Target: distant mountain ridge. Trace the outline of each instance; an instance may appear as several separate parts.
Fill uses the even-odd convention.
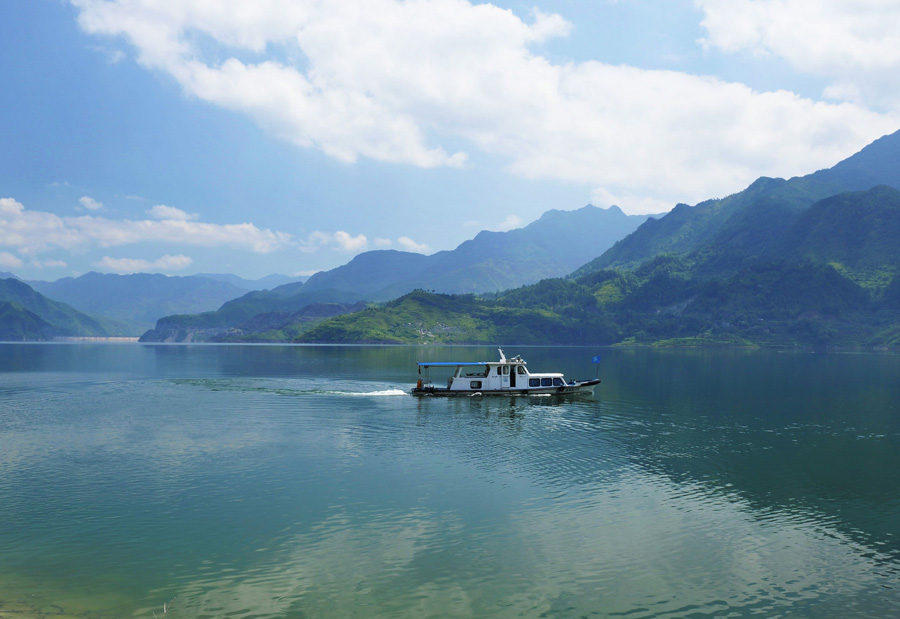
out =
[[[900,190],[884,185],[879,185],[868,190],[843,193],[821,200],[802,213],[768,254],[772,257],[786,257],[792,260],[832,265],[846,276],[866,287],[879,289],[887,285],[900,265]]]
[[[663,217],[648,221],[597,258],[575,271],[576,276],[598,270],[620,267],[632,268],[658,255],[668,253],[690,257],[696,264],[697,272],[715,275],[730,273],[767,253],[779,229],[785,229],[794,223],[806,209],[822,199],[849,191],[867,190],[877,185],[886,185],[900,190],[900,131],[877,140],[859,152],[829,169],[790,179],[760,178],[743,191],[724,198],[704,201],[692,207],[681,203]]]
[[[46,340],[62,336],[80,336],[103,337],[127,334],[123,331],[128,328],[115,321],[87,315],[64,303],[49,299],[24,282],[15,278],[0,279],[0,303],[4,303],[0,311],[0,338],[8,340]]]
[[[900,138],[900,130],[876,140],[859,152],[830,168],[821,170],[809,175],[811,179],[839,187],[844,191],[855,191],[866,190],[878,185],[886,185],[900,189]]]
[[[40,341],[52,339],[58,330],[35,313],[14,302],[0,301],[0,341]]]
[[[355,293],[364,300],[383,301],[395,298],[417,288],[431,289],[443,293],[474,293],[495,292],[535,282],[545,278],[565,275],[634,230],[651,215],[627,215],[614,205],[604,210],[590,204],[573,211],[550,210],[525,227],[504,232],[482,231],[453,250],[441,251],[429,256],[388,250],[366,252],[357,256],[346,265],[313,275],[304,286],[304,292],[328,289]]]
[[[454,249],[427,256],[416,253],[393,250],[378,250],[361,253],[343,266],[313,275],[304,283],[293,283],[267,291],[252,292],[224,304],[218,311],[190,316],[166,316],[144,338],[169,337],[172,332],[202,331],[209,334],[235,327],[256,315],[273,312],[295,312],[314,303],[352,304],[361,301],[387,301],[420,287],[445,293],[495,292],[552,277],[563,276],[635,229],[651,215],[627,215],[615,206],[605,209],[588,205],[575,211],[550,210],[526,227],[505,232],[484,231]]]
[[[489,298],[437,295],[418,290],[377,308],[324,321],[294,341],[308,342],[453,344],[506,342],[544,344],[708,345],[900,348],[900,131],[880,140],[832,168],[789,180],[761,178],[738,194],[692,206],[680,205],[664,217],[649,220],[601,256],[578,269],[567,278],[548,279]]]
[[[832,168],[792,179],[760,178],[740,193],[690,206],[681,204],[664,216],[629,222],[636,228],[594,259],[583,257],[602,245],[595,222],[599,211],[610,222],[625,216],[617,207],[602,211],[591,206],[571,212],[550,211],[524,228],[505,233],[483,231],[454,250],[427,256],[391,250],[362,253],[342,267],[268,290],[253,291],[223,303],[219,310],[162,317],[144,341],[287,341],[310,342],[477,343],[707,344],[900,347],[900,136],[898,132],[880,139]],[[0,334],[36,333],[35,339],[64,331],[90,332],[90,316],[65,316],[74,309],[48,300],[15,279],[0,280]],[[499,289],[519,277],[533,278],[530,284]],[[361,310],[360,299],[391,302]],[[469,295],[477,281],[484,296]]]
[[[218,281],[202,276],[171,276],[143,273],[122,275],[91,272],[76,278],[67,277],[51,282],[33,282],[32,286],[47,297],[66,303],[83,312],[136,323],[134,335],[138,335],[154,324],[160,317],[175,313],[194,313],[218,308],[222,303],[246,293],[246,290],[224,281]]]
[[[484,344],[503,342],[520,344],[673,345],[681,346],[722,345],[832,348],[900,348],[900,209],[900,191],[883,185],[864,191],[842,193],[814,203],[786,230],[772,231],[773,240],[764,256],[723,275],[697,274],[692,255],[660,254],[635,268],[593,271],[575,277],[547,279],[488,299],[467,295],[439,295],[418,290],[378,307],[328,320],[301,334],[293,341],[313,343]],[[719,256],[721,263],[730,262],[726,253]]]
[[[239,288],[250,291],[257,290],[266,290],[294,282],[302,282],[309,278],[306,276],[290,276],[278,274],[271,274],[261,278],[253,280],[243,278],[233,274],[211,273],[198,273],[196,276],[218,281],[227,282]]]

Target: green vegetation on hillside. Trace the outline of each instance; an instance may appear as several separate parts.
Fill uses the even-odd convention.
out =
[[[681,252],[659,253],[633,268],[593,269],[588,265],[566,279],[549,279],[487,298],[430,295],[420,290],[381,307],[327,321],[300,337],[299,341],[429,343],[484,343],[500,341],[515,343],[689,345],[725,344],[729,345],[875,347],[897,346],[900,327],[900,191],[886,186],[831,197],[805,208],[772,200],[765,187],[798,187],[768,180],[754,185],[759,202],[744,201],[744,207],[701,235],[706,239]]]
[[[526,228],[506,233],[483,232],[452,251],[427,256],[393,251],[364,252],[342,267],[314,275],[306,284],[293,283],[228,301],[217,311],[164,317],[142,341],[282,341],[356,343],[475,343],[700,345],[715,344],[865,347],[896,346],[900,340],[900,140],[899,132],[881,139],[830,170],[787,180],[762,177],[740,193],[691,206],[679,205],[664,217],[647,219],[638,229],[567,277],[548,278],[500,293],[512,281],[532,281],[579,257],[593,256],[625,227],[638,225],[618,210],[589,207],[568,213],[550,211]],[[63,304],[55,304],[16,280],[0,280],[0,300],[13,304],[3,308],[12,337],[46,328],[23,310],[46,322],[56,333],[107,335],[109,328]],[[470,294],[433,294],[423,289],[463,292]],[[360,300],[378,303],[361,310]]]
[[[489,300],[469,295],[443,295],[417,291],[382,306],[328,320],[297,339],[303,342],[437,344],[457,343],[578,344],[694,345],[711,344],[781,346],[890,346],[896,337],[889,329],[900,321],[900,307],[895,307],[898,283],[891,283],[891,298],[878,299],[829,265],[776,263],[758,264],[726,279],[693,279],[672,268],[678,261],[664,259],[640,274],[608,271],[575,279],[550,279]]]
[[[478,343],[489,344],[501,341],[536,344],[551,342],[577,343],[590,332],[602,333],[604,328],[612,327],[597,316],[598,320],[573,319],[561,313],[543,309],[525,309],[507,306],[498,301],[488,302],[471,295],[444,295],[418,290],[378,308],[372,308],[328,320],[303,335],[299,340],[305,342],[354,343]]]
[[[900,191],[887,187],[837,195],[807,206],[803,203],[809,179],[795,179],[791,182],[760,179],[746,195],[704,205],[708,213],[693,221],[688,206],[644,227],[669,226],[668,217],[689,222],[693,240],[680,251],[658,253],[630,268],[593,269],[588,264],[568,278],[552,278],[504,292],[484,296],[435,294],[420,289],[385,304],[331,318],[317,317],[315,321],[290,319],[266,330],[245,326],[232,335],[168,332],[174,338],[350,343],[457,343],[703,345],[883,347],[897,345],[900,317],[900,243]],[[208,319],[204,315],[178,318],[180,326]],[[671,227],[679,235],[687,228],[680,224]],[[726,216],[728,204],[742,207]],[[666,246],[681,246],[670,239]]]
[[[48,323],[32,312],[15,303],[0,300],[0,341],[39,341],[51,339],[55,331],[52,325]]]
[[[0,318],[0,332],[10,334],[9,339],[27,339],[42,340],[57,336],[80,336],[103,337],[123,334],[121,330],[123,326],[115,321],[91,316],[78,311],[66,304],[49,299],[32,289],[29,285],[14,278],[0,279],[0,301],[5,302],[9,305]],[[27,337],[17,337],[21,334],[28,333]]]

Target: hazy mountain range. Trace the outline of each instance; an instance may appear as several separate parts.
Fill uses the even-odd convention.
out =
[[[15,278],[0,279],[0,340],[44,340],[62,336],[96,336],[101,337],[115,335],[128,328],[112,320],[89,316],[64,303],[52,300],[37,292],[27,284]]]
[[[25,282],[45,296],[91,316],[107,319],[106,335],[139,335],[158,322],[158,339],[184,341],[196,338],[207,340],[224,333],[258,332],[259,326],[295,322],[307,323],[357,308],[360,301],[385,301],[420,287],[446,292],[491,292],[534,282],[546,277],[563,276],[634,230],[649,216],[628,216],[616,207],[602,209],[589,205],[575,211],[552,210],[524,228],[503,232],[484,231],[454,250],[425,255],[391,250],[365,252],[341,267],[314,275],[306,282],[277,275],[251,282],[232,275],[208,274],[182,277],[145,274],[121,275],[89,273],[76,278],[65,278],[52,282],[37,281]],[[67,335],[102,335],[97,328],[88,333],[67,327]],[[33,312],[33,303],[22,308]]]
[[[617,207],[602,209],[588,205],[575,211],[551,210],[523,228],[505,232],[482,231],[473,239],[463,243],[455,249],[428,255],[391,250],[365,251],[343,266],[313,275],[307,282],[290,284],[267,291],[253,292],[224,304],[218,311],[194,316],[170,316],[159,321],[155,329],[142,337],[144,341],[182,341],[186,338],[214,339],[226,331],[251,336],[258,331],[242,329],[241,325],[259,314],[275,312],[295,312],[311,304],[328,303],[347,308],[361,301],[388,301],[420,287],[444,293],[474,293],[495,292],[535,282],[548,277],[564,276],[636,229],[651,216],[627,216]]]
[[[417,288],[424,288],[444,293],[473,293],[496,292],[535,282],[545,278],[563,276],[602,253],[617,241],[637,229],[649,216],[627,216],[616,206],[604,209],[588,205],[575,211],[550,210],[526,227],[505,232],[484,231],[450,251],[442,251],[428,256],[396,251],[371,251],[359,255],[345,265],[332,270],[315,274],[303,286],[304,291],[309,292],[329,289],[358,295],[362,299],[373,301],[390,300]]]
[[[692,207],[680,203],[664,217],[651,221],[617,243],[608,251],[580,269],[579,273],[605,268],[618,267],[632,268],[659,254],[672,253],[690,257],[699,271],[711,274],[722,274],[764,257],[777,258],[790,247],[783,246],[781,233],[804,216],[809,226],[819,215],[819,211],[808,212],[811,205],[825,198],[844,192],[866,190],[878,185],[900,188],[900,132],[881,138],[858,153],[829,169],[789,180],[760,178],[744,191],[722,199],[709,200]],[[867,220],[866,213],[847,208],[845,218],[859,221],[858,228],[875,223]]]
[[[762,178],[740,193],[692,206],[680,205],[663,217],[652,219],[567,278],[549,279],[490,298],[452,297],[418,291],[376,308],[327,320],[296,339],[309,342],[490,343],[705,344],[896,347],[900,341],[900,132],[883,138],[833,168],[790,180]]]
[[[108,333],[127,328],[109,318],[133,320],[169,312],[143,337],[144,341],[225,341],[613,343],[668,341],[771,344],[892,346],[900,339],[900,132],[881,138],[835,167],[792,179],[760,178],[740,193],[690,206],[681,204],[662,217],[627,216],[617,208],[599,209],[590,205],[575,211],[549,211],[527,227],[507,232],[483,232],[455,249],[428,256],[398,251],[368,251],[340,267],[314,275],[308,280],[245,293],[225,277],[106,276],[95,274],[35,286],[65,304],[40,302],[38,292],[7,279],[0,289],[0,324],[7,339],[38,339],[66,333]],[[84,309],[95,315],[78,318],[72,313]],[[158,290],[180,291],[167,297]]]
[[[127,275],[88,273],[76,278],[67,277],[54,281],[21,281],[11,273],[2,272],[0,276],[0,301],[7,303],[0,324],[1,339],[48,339],[55,336],[137,336],[153,326],[159,318],[174,313],[193,313],[216,309],[224,302],[266,285],[277,286],[300,279],[275,274],[259,280],[249,280],[226,274],[208,274],[182,277],[140,273]]]

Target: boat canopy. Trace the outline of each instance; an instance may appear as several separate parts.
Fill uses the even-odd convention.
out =
[[[499,364],[495,361],[493,362],[418,362],[417,365],[424,367],[447,367],[470,366],[482,366],[490,364]]]

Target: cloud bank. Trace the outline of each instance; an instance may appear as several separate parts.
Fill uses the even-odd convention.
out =
[[[188,213],[180,209],[165,205],[156,205],[147,211],[147,214],[155,219],[164,220],[192,221],[199,219],[199,215],[197,214]]]
[[[568,35],[572,27],[562,16],[535,11],[527,23],[508,10],[461,0],[342,0],[316,1],[260,0],[256,2],[188,0],[70,0],[79,10],[79,24],[88,33],[124,38],[133,46],[140,64],[173,77],[188,95],[250,116],[271,134],[346,162],[363,158],[422,167],[469,165],[475,151],[506,161],[508,172],[525,178],[562,180],[590,185],[595,193],[634,212],[660,212],[678,201],[694,201],[737,190],[760,175],[802,174],[832,164],[900,125],[896,106],[878,112],[866,107],[869,96],[888,103],[897,92],[896,80],[878,77],[898,73],[897,9],[877,0],[850,3],[833,0],[695,0],[703,14],[707,49],[777,53],[801,70],[835,76],[828,94],[841,102],[814,101],[786,91],[764,92],[712,77],[607,64],[599,61],[555,63],[532,51],[533,44]]]
[[[145,212],[155,219],[137,220],[125,219],[119,220],[85,215],[68,217],[46,212],[30,210],[13,198],[0,198],[0,268],[20,268],[27,265],[38,268],[59,268],[68,266],[66,262],[56,259],[38,259],[39,254],[59,250],[78,253],[91,250],[151,243],[184,247],[227,248],[261,254],[290,249],[308,253],[327,251],[356,254],[371,248],[366,234],[353,235],[341,229],[333,233],[314,231],[304,240],[296,240],[288,233],[258,228],[251,223],[219,225],[199,221],[199,215],[166,205],[156,205]],[[179,271],[194,264],[191,258],[183,254],[173,255],[166,254],[155,260],[106,256],[93,263],[94,267],[121,273],[149,271]],[[428,253],[433,250],[426,244],[417,242],[405,235],[395,241],[405,251]],[[385,248],[395,244],[390,239],[378,238],[373,241],[376,248]]]
[[[824,93],[826,97],[869,104],[896,111],[900,106],[900,80],[896,79],[900,69],[900,3],[880,0],[698,0],[696,4],[705,14],[702,24],[709,35],[700,41],[706,48],[717,48],[729,53],[746,52],[757,55],[772,55],[783,59],[798,71],[834,80]]]
[[[183,270],[191,265],[193,261],[190,257],[183,255],[165,255],[154,261],[141,259],[119,258],[114,258],[106,256],[93,265],[108,270],[120,273],[130,273]]]
[[[88,196],[84,196],[79,199],[79,204],[84,208],[91,211],[95,211],[103,209],[103,204],[96,200]]]
[[[353,236],[345,231],[341,230],[332,233],[316,231],[309,234],[306,240],[299,243],[300,251],[307,253],[312,253],[326,248],[348,253],[359,253],[368,249],[370,245],[368,238],[363,234]],[[428,253],[433,250],[426,244],[417,242],[406,236],[400,236],[396,242],[403,250],[418,253]],[[378,248],[386,248],[392,246],[393,242],[386,238],[375,238],[374,245]]]
[[[82,250],[94,247],[104,248],[148,242],[201,247],[227,247],[265,254],[289,246],[292,238],[286,233],[260,229],[250,223],[220,225],[191,220],[187,218],[179,218],[178,213],[187,214],[171,207],[153,208],[151,212],[168,214],[170,218],[158,220],[117,220],[93,216],[62,217],[53,213],[29,210],[13,198],[1,198],[0,203],[0,247],[13,248],[23,255],[29,256],[53,249]]]

